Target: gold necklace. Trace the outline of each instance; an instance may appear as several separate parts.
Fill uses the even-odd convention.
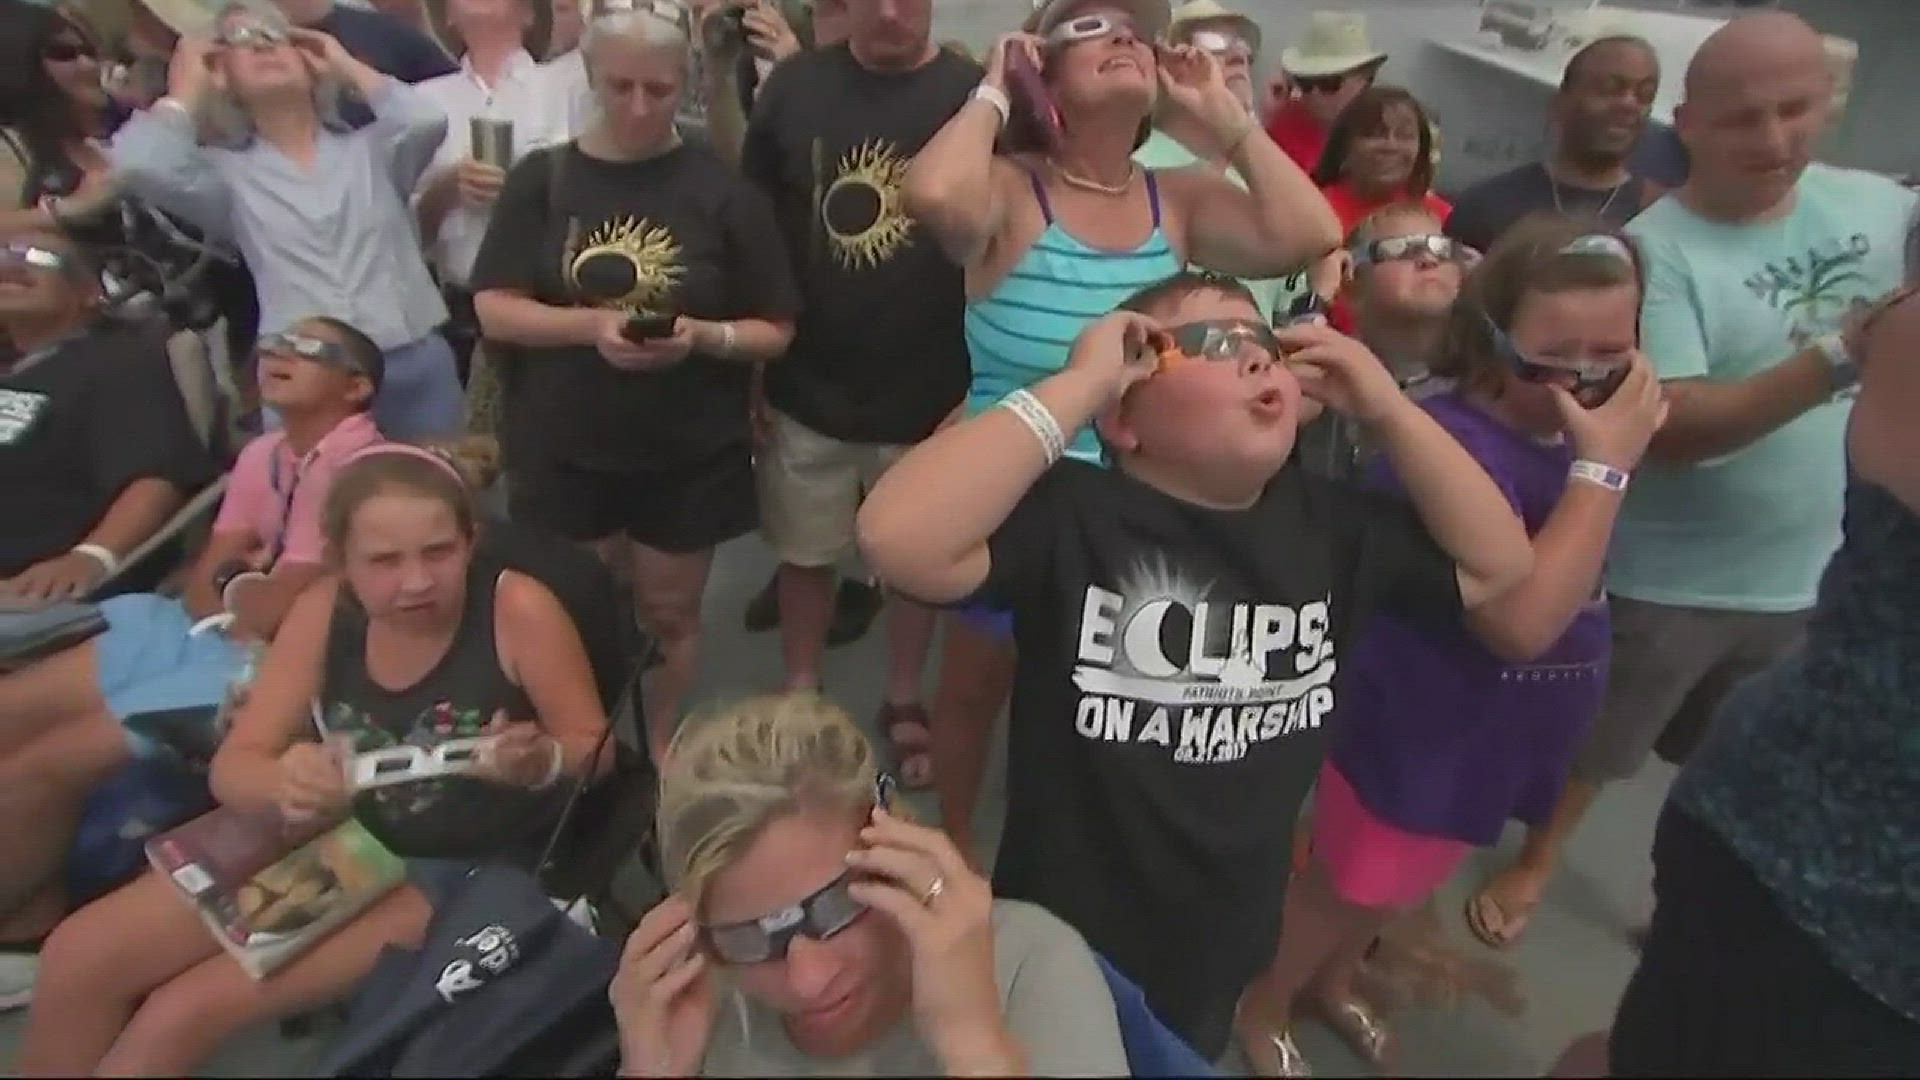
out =
[[[1057,161],[1049,161],[1059,179],[1068,186],[1109,197],[1120,197],[1129,193],[1138,171],[1137,165],[1130,161],[1128,165],[1128,172],[1124,180],[1118,184],[1110,185],[1076,174]]]

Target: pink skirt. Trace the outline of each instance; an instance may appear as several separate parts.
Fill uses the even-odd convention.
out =
[[[1323,765],[1315,791],[1312,813],[1312,855],[1327,872],[1338,894],[1352,904],[1377,909],[1404,910],[1423,904],[1451,875],[1474,845],[1462,841],[1425,836],[1404,830],[1376,816],[1362,804],[1354,789],[1329,760]]]

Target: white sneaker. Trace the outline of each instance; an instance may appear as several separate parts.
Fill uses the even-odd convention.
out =
[[[34,983],[37,976],[39,957],[35,952],[0,951],[0,1011],[9,1011],[26,1007],[31,1002]]]

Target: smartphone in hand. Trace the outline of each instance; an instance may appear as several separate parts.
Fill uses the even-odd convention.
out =
[[[643,344],[650,341],[674,336],[678,316],[668,314],[636,313],[629,317],[622,329],[622,335],[632,343]]]
[[[1046,84],[1038,67],[1024,49],[1015,43],[1008,43],[1006,70],[1014,108],[1036,131],[1048,149],[1056,148],[1062,139],[1064,128],[1063,117]]]

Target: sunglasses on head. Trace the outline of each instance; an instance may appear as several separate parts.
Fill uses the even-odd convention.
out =
[[[324,364],[356,373],[363,373],[361,367],[350,356],[344,347],[337,343],[290,331],[262,336],[256,346],[256,356],[287,356]]]
[[[1217,319],[1192,322],[1165,328],[1152,334],[1148,342],[1156,352],[1160,372],[1180,362],[1195,360],[1220,361],[1238,361],[1245,358],[1249,350],[1256,349],[1267,358],[1277,358],[1279,354],[1278,342],[1271,327],[1258,320],[1232,319]]]
[[[56,62],[70,62],[83,59],[98,60],[99,50],[89,42],[55,41],[46,44],[42,51],[43,59]]]
[[[249,23],[236,26],[222,32],[217,43],[230,48],[243,49],[265,49],[277,47],[288,43],[290,39],[286,31],[279,28],[260,24]]]
[[[62,253],[25,242],[11,242],[0,248],[0,263],[9,268],[27,267],[32,269],[57,272],[67,269],[70,261]]]
[[[1452,238],[1441,234],[1420,234],[1384,238],[1353,248],[1351,252],[1357,265],[1363,265],[1420,258],[1426,256],[1442,261],[1467,260],[1469,249]]]
[[[1046,36],[1046,43],[1052,47],[1061,47],[1079,42],[1104,38],[1114,35],[1123,30],[1138,35],[1133,21],[1116,12],[1095,12],[1067,20],[1053,28]]]
[[[785,958],[794,936],[803,935],[814,941],[824,941],[850,926],[867,911],[866,906],[853,898],[849,891],[854,879],[852,870],[848,870],[799,902],[751,920],[703,927],[702,935],[710,951],[723,963],[734,965],[756,964]]]

